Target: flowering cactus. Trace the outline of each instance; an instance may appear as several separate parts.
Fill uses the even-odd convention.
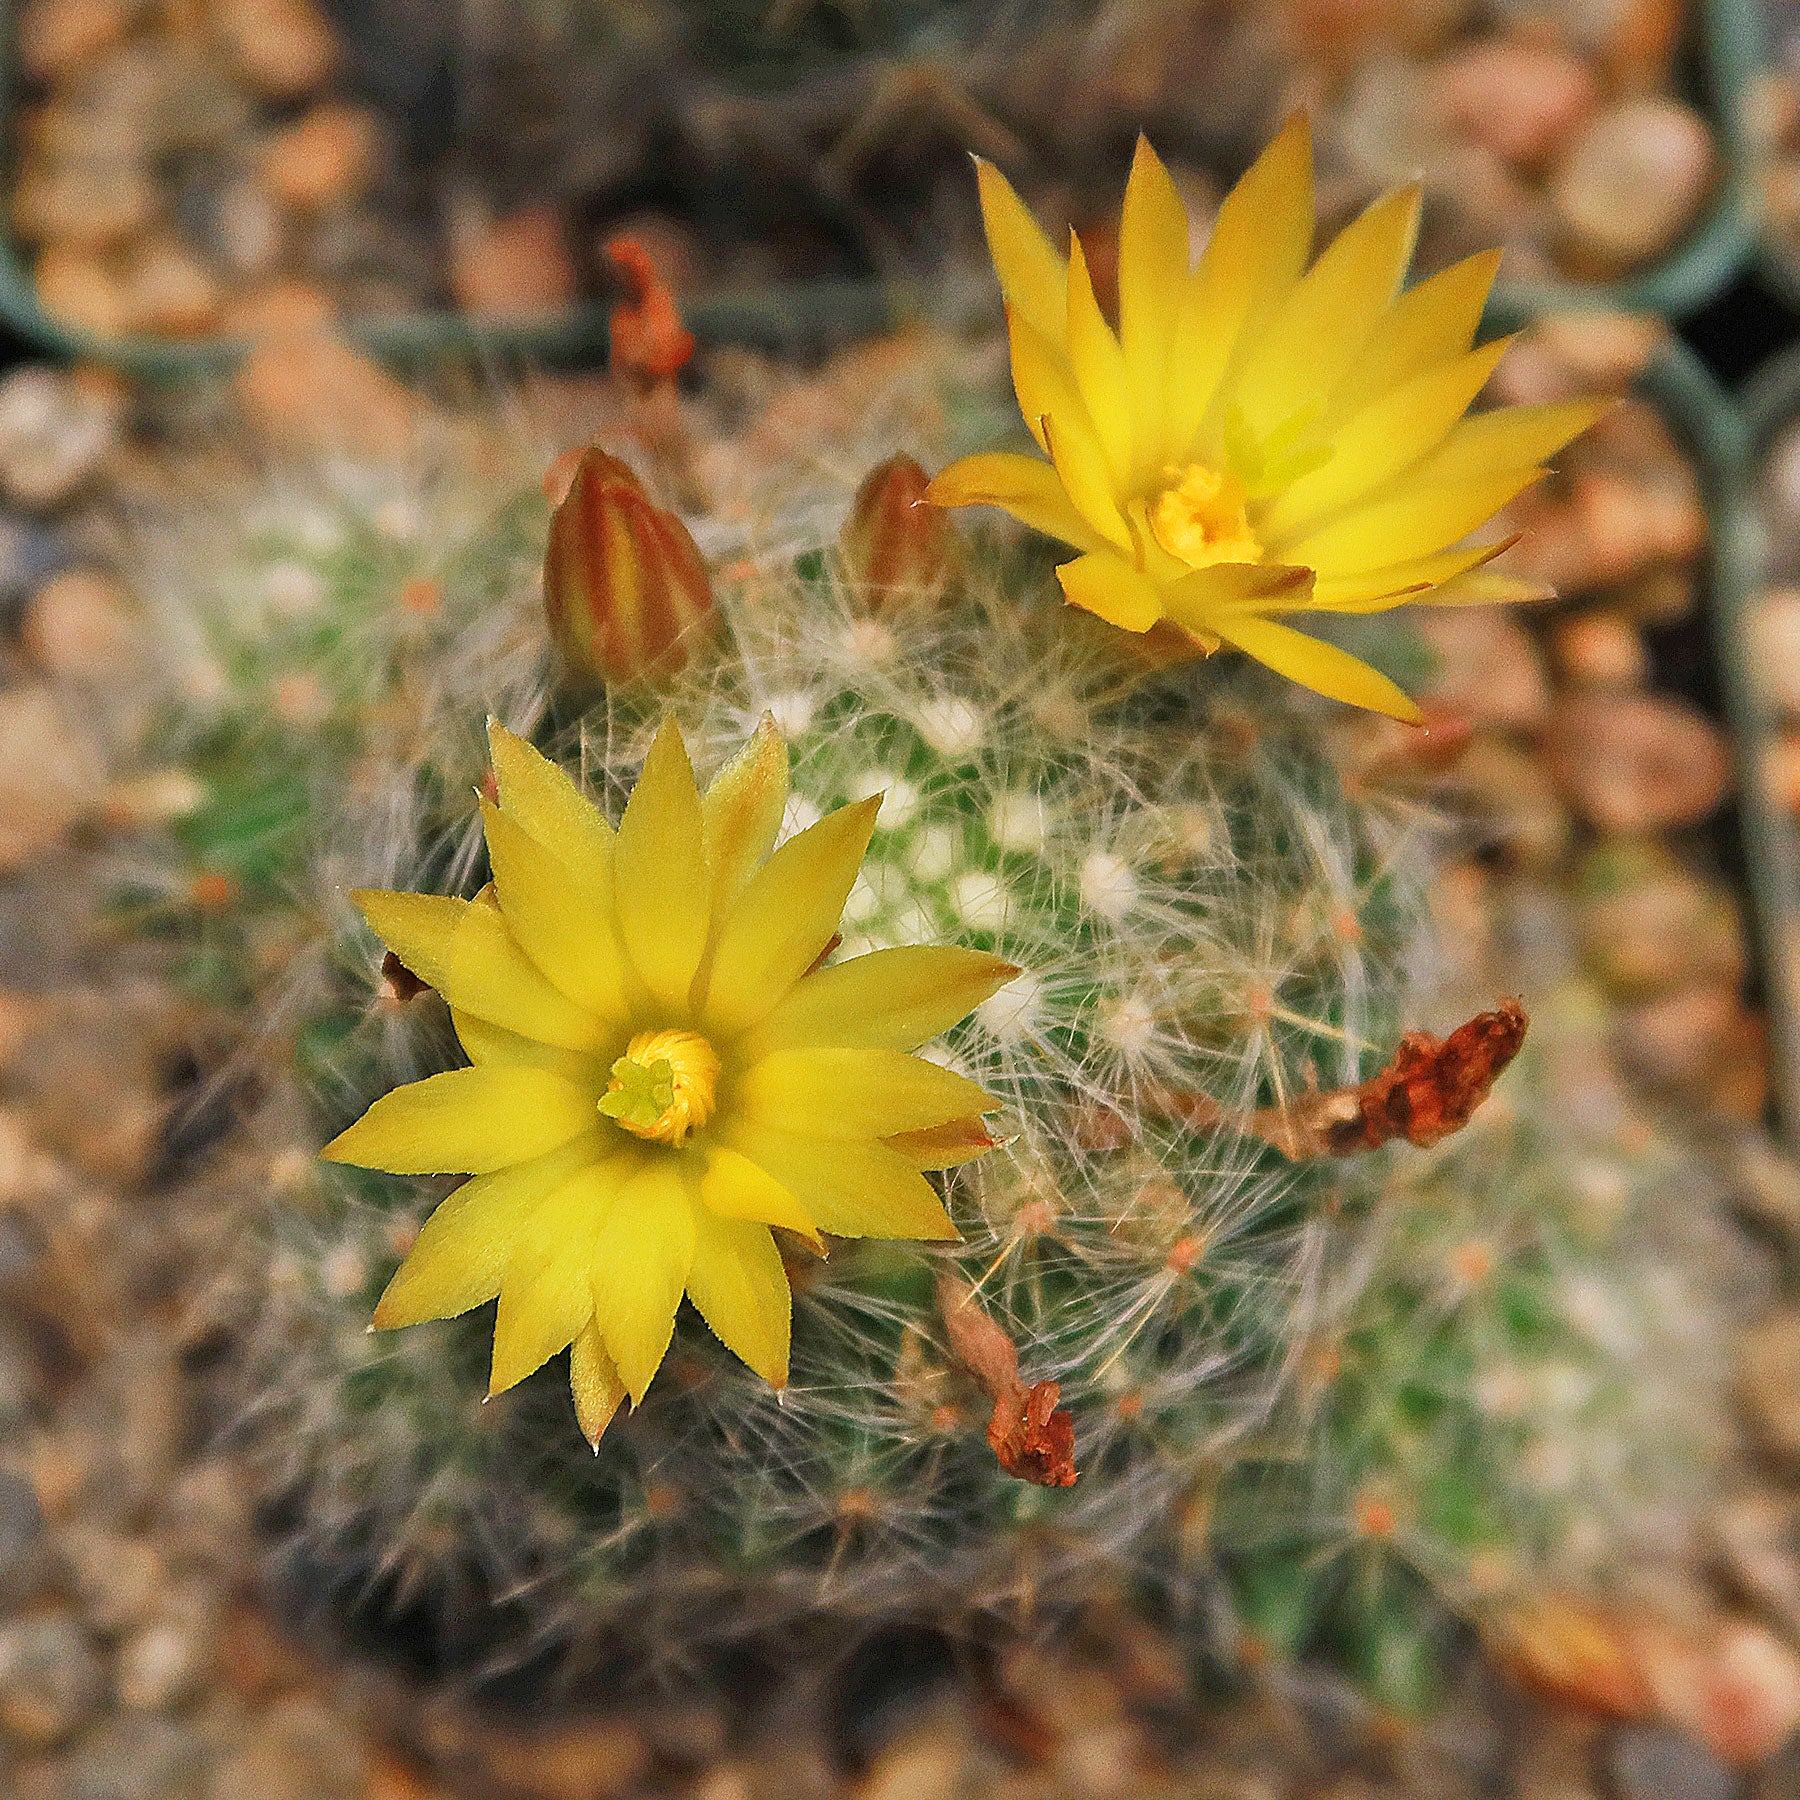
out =
[[[1058,605],[1035,544],[978,529],[958,546],[959,580],[929,605],[893,605],[894,593],[837,534],[912,531],[898,476],[851,493],[790,470],[779,498],[692,515],[714,565],[708,651],[596,691],[575,683],[542,623],[540,557],[568,554],[530,479],[498,496],[470,457],[454,479],[397,495],[377,476],[296,486],[275,518],[232,506],[157,584],[176,667],[168,718],[212,794],[183,831],[190,865],[139,882],[212,990],[255,1003],[268,1094],[238,1166],[265,1211],[236,1334],[264,1490],[309,1595],[351,1609],[398,1597],[435,1618],[445,1659],[478,1668],[549,1652],[677,1660],[803,1619],[1009,1619],[1124,1589],[1198,1622],[1197,1577],[1269,1645],[1341,1652],[1389,1699],[1427,1693],[1418,1671],[1485,1567],[1529,1569],[1555,1545],[1561,1511],[1519,1480],[1519,1419],[1485,1403],[1484,1358],[1503,1333],[1574,1314],[1560,1227],[1514,1263],[1495,1245],[1492,1304],[1444,1306],[1434,1193],[1549,1204],[1567,1189],[1553,1155],[1486,1130],[1475,1104],[1519,1037],[1506,1009],[1459,1040],[1481,1077],[1418,1107],[1426,1040],[1392,1057],[1422,1007],[1432,845],[1413,808],[1340,781],[1314,698],[1250,666],[1161,661],[1107,621]],[[1606,1493],[1655,1479],[1627,1364],[1597,1331],[1584,1354],[1593,1483]],[[1419,1506],[1426,1449],[1464,1494],[1505,1496],[1470,1529]],[[229,869],[239,901],[229,916],[183,909],[193,867]],[[1588,1287],[1637,1321],[1647,1303],[1595,1250]],[[806,1068],[768,1071],[780,1016],[813,1032]],[[1386,1345],[1424,1346],[1436,1410],[1417,1399]],[[758,999],[714,1018],[716,982],[754,968]],[[755,1248],[734,1262],[698,1263],[702,1231]],[[903,1003],[869,972],[908,969]],[[570,1382],[537,1367],[569,1345]]]

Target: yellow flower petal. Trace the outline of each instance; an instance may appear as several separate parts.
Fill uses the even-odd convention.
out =
[[[504,1271],[495,1322],[489,1395],[510,1389],[568,1346],[596,1315],[592,1272],[594,1246],[603,1222],[618,1201],[623,1172],[623,1158],[582,1168],[536,1206],[529,1231],[518,1241]]]
[[[621,822],[615,851],[615,908],[625,950],[654,998],[669,1007],[684,1007],[708,938],[710,877],[704,857],[702,809],[692,770],[678,727],[670,717],[659,728]]]
[[[775,1049],[814,1045],[912,1050],[951,1027],[1019,973],[1016,966],[988,953],[954,946],[905,946],[874,951],[819,970],[799,981],[739,1050],[751,1062]]]
[[[337,1136],[320,1154],[329,1160],[395,1173],[483,1173],[547,1154],[594,1125],[595,1095],[558,1076],[537,1069],[494,1066],[452,1070],[401,1087],[375,1101],[361,1119]]]
[[[823,1138],[781,1131],[739,1120],[730,1128],[730,1145],[756,1163],[793,1194],[822,1230],[841,1237],[947,1240],[959,1235],[932,1186],[906,1158],[882,1144]]]
[[[603,1433],[627,1395],[624,1384],[605,1347],[597,1322],[591,1319],[570,1345],[570,1384],[578,1425],[588,1443],[597,1450]]]
[[[1103,548],[1106,541],[1092,529],[1070,501],[1052,465],[1037,458],[1016,453],[998,452],[967,456],[933,477],[926,496],[935,505],[946,507],[990,505],[1002,508],[1027,526],[1087,551]]]
[[[592,894],[609,901],[614,832],[602,814],[563,770],[492,718],[489,722],[490,751],[501,808],[524,830],[567,865]]]
[[[697,1233],[696,1202],[690,1188],[688,1157],[664,1153],[646,1157],[605,1213],[593,1249],[595,1310],[606,1346],[635,1405],[641,1402],[671,1340],[675,1315],[693,1260]]]
[[[789,751],[771,715],[764,714],[747,745],[715,775],[702,800],[702,836],[711,877],[712,917],[715,927],[772,849],[782,821],[789,788]]]
[[[1176,447],[1170,460],[1180,461],[1192,448],[1248,322],[1281,301],[1301,276],[1313,237],[1314,215],[1310,131],[1304,114],[1296,113],[1224,200],[1209,240],[1184,294],[1177,331],[1178,352],[1171,364],[1163,440]]]
[[[1434,365],[1457,358],[1470,348],[1503,255],[1497,250],[1475,254],[1413,286],[1397,297],[1365,350],[1331,395],[1325,425],[1335,426]]]
[[[1265,548],[1278,557],[1286,540],[1298,537],[1337,511],[1375,492],[1383,483],[1415,464],[1444,439],[1485,385],[1511,340],[1502,338],[1454,360],[1431,367],[1362,410],[1333,436],[1331,460],[1295,481],[1276,497],[1257,523]]]
[[[766,1171],[735,1150],[716,1145],[707,1150],[705,1171],[700,1182],[700,1197],[704,1208],[721,1217],[783,1227],[821,1248],[817,1226],[795,1197]]]
[[[694,1257],[687,1279],[687,1295],[713,1332],[730,1351],[777,1389],[787,1385],[792,1294],[781,1258],[767,1226],[703,1213],[700,1218]]]
[[[1098,551],[1061,565],[1055,570],[1067,601],[1124,630],[1139,633],[1147,631],[1165,615],[1162,594],[1156,584],[1127,560],[1108,551]]]
[[[350,896],[377,935],[411,972],[437,990],[452,1007],[539,1041],[574,1050],[596,1049],[606,1038],[601,1022],[548,982],[515,941],[497,907],[435,896],[360,890]]]
[[[1017,311],[1008,309],[1007,322],[1011,370],[1015,392],[1024,421],[1041,449],[1048,453],[1048,440],[1043,421],[1049,414],[1072,422],[1070,429],[1080,429],[1092,437],[1092,427],[1074,383],[1063,339],[1047,340]]]
[[[472,1063],[479,1065],[501,1065],[540,1068],[598,1092],[606,1085],[607,1063],[593,1054],[547,1045],[452,1008],[451,1019],[459,1041]]]
[[[494,883],[507,929],[541,973],[577,1006],[615,1028],[628,1017],[628,968],[615,926],[610,892],[598,892],[498,807],[484,800],[480,806]]]
[[[1273,621],[1248,614],[1220,614],[1212,626],[1219,636],[1280,674],[1326,696],[1392,716],[1408,723],[1423,723],[1423,715],[1413,701],[1388,678],[1344,650]]]
[[[1320,405],[1349,371],[1398,292],[1416,240],[1421,190],[1415,185],[1383,197],[1347,226],[1259,329],[1255,347],[1232,386],[1233,397],[1253,430],[1267,434],[1310,405]]]
[[[1321,578],[1352,575],[1396,562],[1429,555],[1459,542],[1532,483],[1543,471],[1531,468],[1473,477],[1442,485],[1427,485],[1416,473],[1398,484],[1387,498],[1371,499],[1285,547],[1282,553],[1287,561],[1312,567]]]
[[[738,1106],[742,1117],[781,1130],[833,1138],[884,1137],[991,1110],[998,1104],[972,1080],[901,1051],[865,1048],[808,1047],[774,1051],[748,1067],[739,1079]]]
[[[1064,414],[1046,414],[1041,421],[1043,438],[1058,478],[1073,505],[1094,531],[1123,552],[1131,553],[1131,536],[1117,500],[1105,452],[1086,426]]]
[[[1068,352],[1076,387],[1107,462],[1115,490],[1123,488],[1131,472],[1133,448],[1132,412],[1123,353],[1098,304],[1080,242],[1072,232],[1068,276]]]
[[[950,1168],[974,1159],[999,1146],[1004,1140],[994,1134],[978,1114],[917,1131],[890,1135],[881,1141],[917,1168],[925,1170]]]
[[[1445,485],[1505,472],[1514,473],[1534,469],[1611,410],[1617,401],[1606,398],[1497,409],[1463,420],[1436,451],[1412,473],[1418,482]]]
[[[1527,604],[1542,602],[1556,598],[1556,590],[1546,583],[1486,569],[1477,569],[1466,574],[1454,577],[1420,597],[1420,603],[1431,605]]]
[[[1066,277],[1063,259],[1004,176],[989,162],[976,158],[979,195],[985,230],[994,266],[1008,304],[1046,338],[1059,342],[1064,337]]]
[[[704,1028],[725,1037],[747,1029],[767,1015],[825,948],[835,930],[870,839],[881,801],[878,796],[839,809],[783,844],[753,878],[721,926],[703,1009]]]
[[[1180,456],[1186,446],[1169,440],[1163,427],[1171,358],[1178,353],[1177,330],[1191,261],[1189,220],[1179,193],[1146,137],[1139,135],[1127,184],[1121,221],[1118,276],[1121,346],[1126,367],[1131,409],[1139,429],[1133,480],[1140,485]]]
[[[1267,563],[1261,564],[1221,564],[1188,573],[1162,591],[1168,617],[1184,630],[1200,636],[1211,632],[1214,615],[1223,612],[1235,613],[1304,610],[1311,604],[1313,581],[1311,571],[1301,567]]]
[[[578,1137],[554,1152],[467,1180],[433,1210],[374,1311],[374,1328],[385,1330],[458,1315],[498,1295],[507,1263],[521,1235],[529,1228],[535,1206],[585,1164],[605,1153],[597,1133]]]
[[[1371,613],[1414,601],[1437,604],[1437,586],[1465,575],[1508,548],[1513,539],[1466,547],[1415,559],[1362,575],[1317,582],[1308,604],[1312,609],[1350,614]]]

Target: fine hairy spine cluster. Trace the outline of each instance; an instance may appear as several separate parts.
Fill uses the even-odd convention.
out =
[[[1405,810],[1345,795],[1306,708],[1256,671],[1187,666],[1156,673],[1046,595],[1044,566],[1005,541],[974,544],[957,600],[909,606],[858,588],[802,529],[722,583],[723,645],[656,696],[572,694],[553,679],[534,612],[542,507],[467,483],[387,492],[327,478],[169,577],[162,598],[180,663],[171,731],[210,788],[182,835],[190,863],[132,870],[133,897],[179,936],[194,981],[252,1010],[268,1096],[238,1157],[261,1214],[241,1318],[245,1411],[294,1570],[334,1605],[421,1605],[467,1662],[622,1644],[678,1657],[803,1616],[1017,1615],[1116,1587],[1189,1604],[1221,1566],[1254,1629],[1296,1649],[1332,1634],[1398,1696],[1443,1613],[1509,1557],[1503,1589],[1568,1539],[1566,1490],[1495,1481],[1518,1465],[1518,1420],[1493,1400],[1511,1363],[1483,1337],[1511,1310],[1446,1299],[1433,1181],[1469,1210],[1549,1175],[1542,1138],[1482,1129],[1436,1153],[1297,1167],[1251,1138],[1181,1123],[1180,1095],[1251,1108],[1372,1073],[1413,1013],[1431,846]],[[792,1377],[779,1397],[725,1354],[690,1314],[643,1408],[614,1424],[595,1458],[572,1429],[566,1385],[548,1372],[483,1406],[488,1323],[481,1315],[374,1338],[364,1330],[376,1297],[442,1185],[314,1166],[311,1151],[378,1092],[456,1060],[440,1004],[397,983],[340,894],[351,885],[472,895],[484,878],[475,805],[490,711],[558,759],[615,818],[666,707],[707,776],[770,714],[792,748],[791,833],[848,800],[884,796],[869,859],[844,911],[840,957],[889,944],[951,942],[996,951],[1024,971],[932,1052],[1000,1098],[1004,1147],[945,1179],[960,1245],[839,1244],[825,1263],[797,1262]],[[1006,1476],[983,1440],[981,1396],[953,1355],[934,1301],[936,1258],[948,1259],[1016,1344],[1026,1379],[1057,1381],[1075,1426],[1079,1482],[1052,1492]],[[1406,1513],[1431,1443],[1465,1487],[1507,1499],[1467,1531]],[[1502,1233],[1492,1257],[1553,1312],[1582,1292],[1541,1219],[1526,1257]],[[1422,1342],[1451,1405],[1415,1422],[1376,1350]],[[637,1107],[648,1130],[674,1120],[676,1056],[645,1045]],[[1582,1380],[1616,1398],[1629,1359],[1604,1330],[1588,1333]],[[235,906],[200,916],[186,901],[195,868],[229,873]],[[1590,1272],[1598,1307],[1640,1304],[1599,1247]],[[1645,1480],[1623,1455],[1585,1479],[1605,1494]],[[1389,1570],[1388,1587],[1343,1579],[1347,1556]],[[800,517],[829,518],[848,492],[806,496]],[[1596,1402],[1615,1444],[1634,1422]]]

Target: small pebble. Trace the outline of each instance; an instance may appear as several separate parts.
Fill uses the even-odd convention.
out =
[[[147,1712],[170,1712],[196,1697],[212,1670],[213,1644],[202,1619],[165,1619],[152,1622],[129,1634],[119,1646],[115,1683],[121,1705]]]
[[[311,1697],[299,1696],[280,1701],[255,1721],[236,1750],[216,1768],[206,1789],[207,1800],[321,1800],[363,1800],[367,1770],[363,1743],[351,1725]]]
[[[420,401],[404,384],[332,333],[308,333],[273,336],[253,349],[234,378],[233,393],[249,422],[273,447],[300,452],[358,451],[375,456],[399,456],[409,448],[420,412]]]
[[[1658,1726],[1627,1726],[1612,1734],[1606,1750],[1606,1764],[1616,1800],[1739,1800],[1741,1785],[1738,1778],[1704,1745],[1681,1732]]]
[[[74,568],[54,576],[34,594],[26,607],[20,632],[27,652],[45,673],[65,679],[88,682],[135,674],[130,657],[138,638],[138,627],[130,597],[113,577],[91,568]]]
[[[1560,671],[1569,680],[1592,686],[1615,688],[1641,688],[1649,682],[1650,660],[1640,631],[1629,621],[1610,613],[1592,612],[1563,616],[1550,629],[1551,652]]]
[[[1686,702],[1667,695],[1588,693],[1571,694],[1559,705],[1548,738],[1551,766],[1580,813],[1605,832],[1627,835],[1693,824],[1711,814],[1728,793],[1732,766],[1720,729]]]
[[[64,1800],[203,1800],[207,1752],[199,1736],[187,1727],[165,1718],[125,1715],[107,1719],[83,1740],[69,1760]],[[238,1800],[261,1800],[252,1790],[244,1790]]]
[[[85,736],[56,696],[44,686],[25,686],[0,693],[0,872],[18,869],[56,845],[85,816],[98,805],[104,794],[104,769],[97,747]]]
[[[313,213],[352,202],[361,197],[374,174],[377,128],[368,110],[341,102],[325,102],[268,141],[262,163],[262,176],[275,199],[299,212]]]
[[[1597,84],[1591,68],[1565,50],[1501,38],[1477,41],[1439,61],[1431,70],[1436,110],[1446,121],[1509,163],[1533,170],[1548,161],[1568,138],[1587,123],[1597,103]]]
[[[13,1606],[29,1598],[41,1584],[48,1570],[43,1518],[34,1487],[26,1478],[10,1471],[0,1470],[0,1605]],[[9,1352],[0,1361],[12,1361]]]
[[[1667,251],[1695,219],[1715,180],[1717,158],[1708,128],[1691,108],[1672,98],[1657,96],[1624,101],[1601,113],[1561,159],[1550,180],[1550,198],[1568,238],[1572,258],[1586,271],[1614,273],[1638,267]]]
[[[1745,1334],[1739,1348],[1739,1389],[1750,1423],[1764,1447],[1786,1464],[1800,1466],[1800,1314],[1786,1308],[1772,1312]]]
[[[1760,697],[1766,705],[1800,718],[1800,588],[1785,587],[1768,590],[1753,597],[1746,610],[1746,662]]]
[[[71,1615],[55,1612],[0,1623],[0,1732],[22,1749],[47,1749],[68,1740],[98,1712],[105,1695],[105,1673],[91,1640]]]
[[[0,489],[13,501],[32,510],[47,510],[71,498],[98,470],[118,442],[120,419],[116,395],[76,375],[39,364],[22,366],[0,380]]]
[[[65,81],[81,72],[128,33],[135,7],[127,0],[31,0],[17,16],[16,39],[21,68],[35,81],[47,84]]]
[[[553,209],[538,205],[489,222],[469,222],[453,235],[449,285],[460,309],[473,316],[496,319],[518,319],[555,313],[572,305],[576,297],[576,278],[561,228]]]
[[[59,1544],[70,1568],[78,1603],[86,1623],[102,1633],[113,1635],[148,1618],[158,1603],[166,1578],[163,1558],[144,1538],[123,1536],[99,1526],[81,1524],[64,1533]]]
[[[128,264],[125,279],[131,329],[145,334],[189,338],[207,333],[218,324],[222,296],[217,279],[202,261],[174,237],[158,236],[140,246]]]
[[[126,284],[108,260],[85,250],[59,244],[50,246],[36,260],[34,277],[39,303],[54,320],[102,339],[123,336],[132,326],[132,299]]]
[[[1517,617],[1497,607],[1449,607],[1421,610],[1417,629],[1439,662],[1427,691],[1431,702],[1473,727],[1530,731],[1544,724],[1550,712],[1550,693],[1535,641]]]
[[[312,0],[214,0],[211,9],[214,24],[236,69],[262,95],[275,100],[295,100],[315,91],[333,71],[338,61],[338,46],[327,19]]]

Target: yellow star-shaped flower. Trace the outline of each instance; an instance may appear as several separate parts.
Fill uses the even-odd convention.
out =
[[[1207,653],[1227,643],[1321,693],[1416,722],[1420,712],[1392,682],[1347,652],[1293,629],[1282,616],[1310,610],[1365,614],[1420,600],[1441,604],[1536,598],[1541,590],[1481,568],[1505,545],[1467,546],[1463,541],[1543,472],[1542,463],[1607,409],[1605,400],[1522,406],[1465,418],[1508,342],[1471,345],[1500,257],[1479,254],[1403,291],[1418,224],[1420,192],[1411,186],[1374,203],[1307,266],[1315,226],[1309,131],[1296,116],[1225,199],[1205,250],[1192,262],[1190,219],[1168,172],[1141,138],[1124,200],[1119,250],[1117,331],[1101,311],[1078,238],[1064,260],[996,169],[978,165],[987,236],[1007,305],[1014,385],[1025,420],[1048,460],[1008,452],[971,455],[940,473],[928,491],[938,505],[993,504],[1082,552],[1057,570],[1068,600],[1135,634],[1168,620]]]
[[[820,1245],[820,1234],[946,1240],[957,1233],[924,1170],[966,1161],[993,1143],[979,1119],[996,1104],[972,1081],[911,1054],[1019,972],[994,956],[955,947],[890,948],[820,967],[868,844],[880,798],[841,808],[772,851],[788,792],[787,747],[768,719],[702,796],[675,724],[662,725],[616,831],[562,771],[497,723],[489,728],[498,799],[482,805],[493,883],[475,901],[382,891],[353,896],[370,924],[406,967],[444,996],[471,1065],[397,1088],[325,1148],[327,1158],[391,1172],[471,1174],[432,1215],[374,1313],[378,1329],[452,1316],[498,1296],[490,1392],[508,1389],[566,1347],[579,1422],[593,1443],[626,1395],[639,1402],[665,1355],[684,1292],[724,1345],[777,1387],[786,1381],[792,1302],[773,1227]]]

